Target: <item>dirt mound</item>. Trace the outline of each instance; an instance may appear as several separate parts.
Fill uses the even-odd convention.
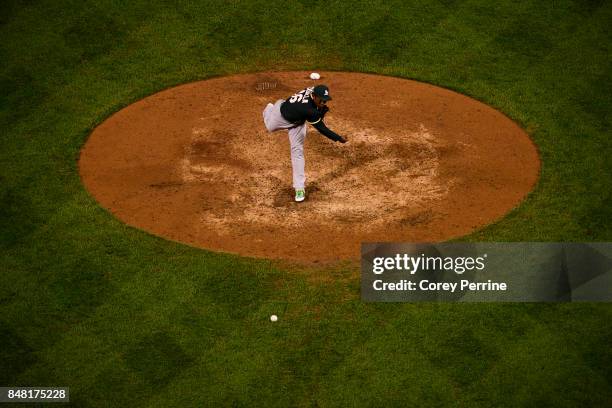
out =
[[[499,218],[517,205],[536,183],[540,167],[536,149],[525,132],[504,115],[472,99],[447,90],[409,80],[354,73],[323,72],[321,81],[309,81],[306,71],[241,75],[211,79],[166,90],[126,107],[96,128],[81,151],[80,168],[85,186],[98,201],[126,223],[164,237],[206,248],[253,256],[304,261],[324,261],[359,258],[359,243],[377,241],[439,241],[462,235]],[[298,204],[292,201],[291,168],[287,131],[266,133],[261,113],[266,104],[317,83],[326,83],[334,97],[325,123],[350,141],[344,145],[333,143],[310,127],[305,146],[308,201]]]

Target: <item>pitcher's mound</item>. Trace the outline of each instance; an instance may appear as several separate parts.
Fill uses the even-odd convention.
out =
[[[353,73],[323,72],[320,81],[308,80],[308,71],[241,75],[211,79],[166,90],[131,105],[110,117],[91,134],[81,153],[80,170],[87,189],[104,206],[124,222],[163,237],[206,248],[251,256],[307,261],[358,259],[361,242],[386,241],[440,241],[465,234],[497,219],[517,205],[533,187],[539,174],[538,154],[527,134],[500,112],[465,96],[426,84],[397,78]],[[305,146],[307,185],[307,201],[294,203],[287,131],[266,133],[261,114],[266,104],[318,83],[329,85],[333,99],[325,121],[329,127],[350,140],[346,145],[334,143],[310,127]]]

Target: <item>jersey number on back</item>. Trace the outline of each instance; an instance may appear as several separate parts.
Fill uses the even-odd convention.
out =
[[[314,87],[309,87],[291,96],[290,100],[288,101],[291,103],[300,102],[304,103],[308,103],[308,99],[310,95],[313,91]]]

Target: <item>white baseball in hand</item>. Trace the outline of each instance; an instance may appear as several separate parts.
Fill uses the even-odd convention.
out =
[[[310,78],[314,80],[320,79],[320,74],[315,72],[314,72],[310,74]]]

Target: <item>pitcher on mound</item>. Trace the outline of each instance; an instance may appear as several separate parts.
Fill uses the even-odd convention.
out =
[[[286,129],[288,132],[291,150],[291,155],[293,178],[293,186],[295,190],[295,201],[302,202],[305,198],[305,171],[304,144],[307,131],[306,122],[310,124],[322,134],[335,142],[345,143],[348,141],[331,130],[324,124],[323,119],[328,110],[327,102],[331,100],[328,87],[324,85],[319,85],[314,87],[309,87],[298,92],[285,100],[281,99],[273,104],[269,102],[263,112],[263,119],[268,132]]]

